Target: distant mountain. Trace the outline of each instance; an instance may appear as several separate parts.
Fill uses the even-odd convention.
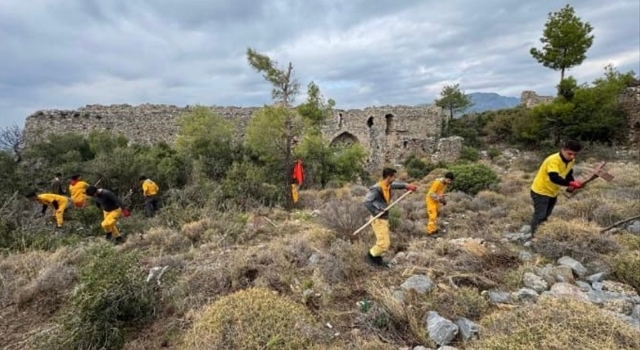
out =
[[[459,117],[464,114],[477,113],[493,110],[497,110],[511,108],[518,106],[520,103],[520,98],[514,97],[503,96],[496,93],[488,92],[477,92],[468,94],[474,104],[473,106],[468,109],[463,113],[458,113],[454,114],[454,117]],[[418,107],[428,106],[431,104],[419,104]]]
[[[514,97],[503,96],[496,93],[477,92],[468,94],[468,95],[475,104],[464,112],[467,113],[477,113],[492,110],[496,110],[510,108],[515,107],[520,104],[520,98]]]

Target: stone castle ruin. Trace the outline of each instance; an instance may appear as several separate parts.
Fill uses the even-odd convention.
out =
[[[336,110],[323,129],[324,136],[332,143],[360,143],[369,153],[367,169],[378,169],[385,165],[396,165],[412,153],[444,160],[457,158],[458,154],[453,154],[461,148],[461,140],[446,142],[440,141],[443,109],[435,106],[419,107],[397,106],[386,106],[346,110]],[[182,114],[190,111],[192,106],[180,107],[172,105],[143,104],[138,106],[124,105],[90,105],[74,110],[39,110],[26,118],[25,137],[28,143],[46,139],[47,135],[54,133],[74,132],[85,135],[94,130],[111,131],[125,136],[133,143],[149,144],[162,141],[172,144],[178,132],[177,118]],[[224,118],[233,122],[239,135],[242,136],[251,117],[258,107],[208,107]],[[443,151],[438,152],[439,144]]]
[[[541,104],[544,104],[552,102],[554,97],[552,96],[540,96],[534,91],[527,90],[521,93],[520,104],[527,108],[531,108]]]

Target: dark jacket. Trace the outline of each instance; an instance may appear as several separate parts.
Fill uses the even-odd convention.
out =
[[[51,186],[50,184],[51,189],[51,193],[57,194],[60,195],[64,195],[66,194],[62,182],[57,178],[56,178],[51,181]]]
[[[365,207],[368,209],[372,216],[378,215],[381,211],[385,211],[388,204],[385,199],[380,185],[377,183],[368,189],[370,190],[365,197],[364,202]],[[406,183],[393,181],[390,186],[390,190],[397,189],[405,189],[407,185]],[[388,219],[389,212],[385,212],[379,219]]]
[[[96,205],[104,211],[109,212],[120,208],[124,209],[125,205],[124,204],[119,197],[112,192],[106,189],[101,189],[95,194]]]

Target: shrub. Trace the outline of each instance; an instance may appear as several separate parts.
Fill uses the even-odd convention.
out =
[[[409,176],[415,179],[421,179],[434,169],[434,168],[416,156],[412,154],[407,158],[403,164]]]
[[[612,260],[613,275],[620,281],[630,285],[640,292],[640,251],[630,251],[614,256]]]
[[[615,253],[620,249],[618,245],[612,238],[596,233],[597,229],[594,225],[574,220],[569,221],[552,219],[540,226],[533,244],[534,250],[547,258],[555,260],[566,255],[578,260],[592,259],[597,257],[601,254]]]
[[[524,308],[517,308],[509,312],[493,314],[484,321],[483,338],[476,342],[470,344],[469,349],[498,350],[574,349],[594,350],[605,349],[636,349],[640,347],[640,333],[632,326],[612,315],[608,314],[591,304],[568,298],[555,298],[541,297],[537,304]]]
[[[466,287],[462,287],[458,289],[437,290],[427,296],[426,304],[427,309],[436,311],[445,318],[454,319],[458,317],[465,317],[474,320],[480,319],[489,309],[489,303],[479,292],[476,288]]]
[[[472,147],[464,146],[461,151],[459,158],[459,160],[464,161],[475,162],[479,160],[480,159],[480,155],[477,149],[476,149]]]
[[[202,349],[284,349],[309,349],[323,340],[319,328],[309,311],[303,306],[264,288],[251,288],[223,297],[205,309],[199,318],[185,336],[181,349],[197,350]]]
[[[320,222],[328,228],[335,231],[339,236],[350,237],[352,233],[366,223],[370,216],[370,214],[361,202],[355,202],[348,199],[338,199],[327,202],[320,212]]]
[[[495,172],[484,164],[461,164],[450,167],[450,169],[455,175],[455,179],[451,185],[451,189],[474,195],[483,190],[490,189],[499,183],[499,179]]]
[[[487,150],[487,154],[490,159],[493,160],[502,154],[502,153],[499,149],[491,147]]]
[[[118,349],[124,344],[127,332],[143,325],[154,316],[156,299],[152,284],[148,285],[145,281],[141,271],[136,267],[137,257],[132,253],[117,252],[113,246],[106,244],[100,244],[87,251],[79,271],[79,284],[72,296],[66,313],[62,314],[59,322],[61,326],[54,337],[49,338],[47,348],[58,349]]]

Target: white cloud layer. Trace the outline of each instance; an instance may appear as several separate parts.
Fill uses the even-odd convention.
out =
[[[309,81],[316,81],[325,96],[336,100],[338,108],[361,108],[374,105],[431,103],[445,84],[459,83],[466,92],[495,92],[509,96],[519,96],[522,90],[533,89],[542,94],[552,94],[560,74],[539,65],[529,54],[530,47],[538,46],[547,14],[564,6],[565,1],[549,0],[528,3],[510,0],[404,0],[400,1],[366,0],[267,0],[263,1],[179,0],[0,0],[0,127],[23,123],[25,118],[36,110],[56,108],[73,109],[89,104],[148,103],[258,106],[270,102],[270,86],[247,63],[245,53],[249,46],[283,64],[292,61],[303,89]],[[578,16],[594,25],[595,41],[582,65],[568,71],[580,82],[589,82],[602,74],[605,65],[612,64],[622,71],[640,72],[640,2],[636,0],[577,0],[572,2]],[[303,92],[296,101],[305,100]]]

